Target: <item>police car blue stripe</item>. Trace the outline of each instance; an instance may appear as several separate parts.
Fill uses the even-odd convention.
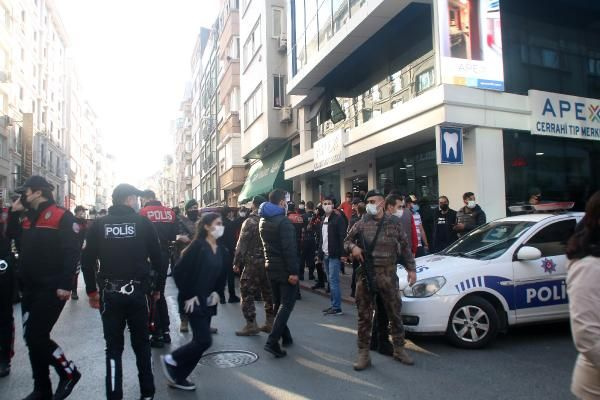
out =
[[[480,287],[484,287],[483,282],[483,278],[480,276],[477,277],[479,284]]]
[[[460,283],[461,289],[462,292],[463,290],[464,292],[465,288],[464,282],[462,282]]]
[[[473,287],[477,287],[478,286],[476,282],[475,278],[471,278],[471,279],[473,286]]]
[[[468,289],[472,288],[471,287],[471,284],[469,280],[466,280],[465,282]]]
[[[461,291],[459,287],[459,285],[455,285],[455,287],[458,293],[459,292],[460,294]]]

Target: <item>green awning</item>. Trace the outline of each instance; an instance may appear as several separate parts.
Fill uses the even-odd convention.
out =
[[[238,198],[238,203],[243,203],[251,200],[254,196],[261,195],[266,196],[271,191],[276,188],[291,191],[291,182],[284,180],[284,170],[283,172],[284,163],[291,155],[291,148],[288,142],[281,148],[259,161],[252,165],[248,173],[246,180]]]

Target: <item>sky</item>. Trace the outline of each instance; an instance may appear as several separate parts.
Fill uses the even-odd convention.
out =
[[[69,44],[83,89],[83,94],[97,114],[106,149],[116,157],[117,182],[128,182],[139,185],[143,184],[145,178],[159,170],[166,155],[174,153],[174,144],[170,132],[171,122],[176,118],[186,85],[191,76],[190,61],[196,38],[202,26],[211,26],[217,16],[218,0],[55,0],[69,38]]]

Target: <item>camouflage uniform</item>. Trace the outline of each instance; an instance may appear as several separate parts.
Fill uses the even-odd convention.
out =
[[[244,317],[248,323],[255,322],[256,318],[256,311],[254,302],[259,299],[261,294],[264,302],[265,311],[268,322],[273,320],[275,316],[272,300],[272,293],[269,280],[266,273],[263,246],[259,232],[259,224],[260,218],[256,212],[253,212],[243,223],[235,252],[234,261],[234,265],[244,267],[240,281],[240,286],[242,301],[242,310]]]
[[[378,290],[377,294],[381,299],[391,323],[391,332],[394,348],[400,348],[405,344],[404,331],[401,316],[401,299],[399,293],[399,285],[396,273],[396,262],[400,254],[405,261],[406,270],[416,270],[416,264],[405,234],[400,224],[388,215],[384,215],[383,220],[384,224],[379,234],[372,256],[374,268],[374,277]],[[358,349],[368,351],[370,346],[373,312],[374,307],[373,298],[362,279],[357,279],[356,300],[358,311]],[[368,245],[372,242],[377,231],[378,222],[373,216],[367,215],[351,228],[345,240],[346,252],[351,253],[353,248],[357,246],[363,248],[362,236]]]

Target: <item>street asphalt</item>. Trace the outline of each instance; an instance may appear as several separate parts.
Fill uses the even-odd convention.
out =
[[[453,348],[439,337],[412,337],[409,346],[416,361],[413,367],[405,366],[387,357],[372,352],[373,367],[363,372],[355,372],[352,367],[356,354],[356,309],[346,304],[343,316],[324,317],[320,311],[328,306],[328,299],[303,290],[303,299],[297,303],[289,325],[295,341],[286,358],[276,360],[262,349],[267,335],[252,337],[236,337],[234,331],[244,325],[239,304],[221,305],[212,325],[219,330],[209,351],[242,350],[256,353],[260,358],[253,364],[229,369],[198,365],[191,377],[198,387],[195,392],[185,393],[168,388],[159,365],[159,356],[168,352],[167,348],[153,351],[157,399],[288,399],[292,400],[315,399],[555,399],[572,399],[569,389],[571,374],[576,355],[567,323],[511,329],[506,335],[501,335],[493,346],[485,350],[470,351]],[[79,367],[83,376],[69,399],[93,400],[105,398],[104,385],[105,368],[102,329],[98,312],[89,308],[84,291],[80,288],[80,301],[69,301],[51,335]],[[21,337],[20,306],[14,306],[17,325],[16,353],[10,377],[0,379],[0,400],[20,400],[32,390],[31,372],[26,350]],[[124,399],[139,399],[139,391],[134,356],[128,340],[124,357]],[[180,334],[176,302],[176,290],[169,281],[167,294],[171,315],[173,348],[188,341],[192,333]],[[259,323],[264,322],[264,313],[259,302]],[[52,371],[54,385],[57,379]]]

